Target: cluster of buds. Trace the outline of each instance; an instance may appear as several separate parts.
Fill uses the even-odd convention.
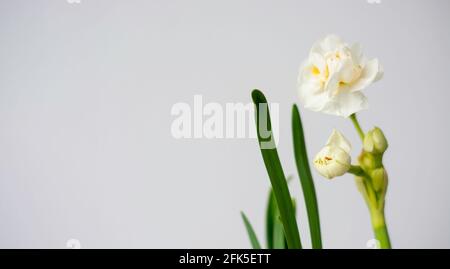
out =
[[[371,209],[382,210],[384,209],[384,200],[387,189],[388,180],[388,176],[383,164],[383,156],[388,147],[388,143],[381,129],[376,127],[365,134],[363,141],[363,149],[358,159],[360,167],[364,173],[358,174],[356,180],[358,185],[363,184],[364,189],[360,189]],[[362,179],[358,177],[363,177]]]

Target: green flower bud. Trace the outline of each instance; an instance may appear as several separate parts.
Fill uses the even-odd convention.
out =
[[[382,167],[380,168],[374,169],[371,173],[372,182],[374,187],[375,191],[380,192],[384,191],[386,188],[388,180],[388,176],[385,169]]]
[[[366,152],[368,152],[376,154],[381,154],[385,152],[388,147],[388,143],[381,129],[377,127],[376,127],[370,131],[365,135],[363,143],[363,147]]]
[[[379,165],[377,161],[377,159],[373,154],[366,152],[363,151],[359,157],[358,160],[360,165],[362,169],[368,173],[369,172],[377,168]]]

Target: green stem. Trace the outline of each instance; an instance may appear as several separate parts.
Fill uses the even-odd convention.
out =
[[[348,173],[350,173],[356,176],[361,176],[359,177],[367,176],[364,171],[360,166],[356,165],[350,165],[350,167],[348,171]]]
[[[352,114],[350,117],[351,120],[361,139],[363,142],[365,134],[364,133],[360,125],[356,116],[356,114]]]
[[[375,237],[378,241],[380,244],[380,248],[383,249],[391,249],[391,245],[389,236],[385,220],[384,212],[381,212],[377,210],[373,210],[371,213],[371,217],[373,229]]]

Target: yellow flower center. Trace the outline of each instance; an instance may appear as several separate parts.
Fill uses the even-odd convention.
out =
[[[315,163],[321,165],[328,165],[333,159],[332,157],[328,156],[323,156],[325,157],[315,160]]]

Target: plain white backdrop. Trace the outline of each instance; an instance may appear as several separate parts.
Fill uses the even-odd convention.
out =
[[[194,94],[202,94],[205,102],[251,102],[250,91],[259,87],[271,102],[280,103],[280,138],[279,151],[286,173],[296,176],[291,186],[298,203],[298,216],[304,246],[310,247],[305,211],[294,164],[290,128],[291,105],[297,101],[296,82],[299,65],[306,56],[313,42],[329,33],[336,33],[349,42],[361,41],[366,55],[379,58],[385,69],[385,77],[366,91],[371,108],[359,114],[364,129],[377,125],[383,129],[391,144],[385,161],[390,177],[386,211],[393,246],[397,248],[450,248],[449,148],[449,79],[450,41],[448,33],[450,2],[438,0],[382,0],[377,4],[366,0],[270,1],[168,1],[82,0],[75,4],[65,0],[0,0],[0,248],[65,248],[67,240],[78,239],[83,248],[246,248],[250,246],[239,212],[245,210],[261,238],[263,234],[264,216],[269,181],[255,140],[175,140],[170,133],[172,105],[178,102],[193,103]],[[314,172],[321,217],[323,239],[325,248],[365,248],[372,235],[368,213],[350,175],[328,182]],[[322,147],[333,128],[341,130],[354,144],[353,158],[361,146],[349,120],[302,110],[302,114],[310,159]]]

